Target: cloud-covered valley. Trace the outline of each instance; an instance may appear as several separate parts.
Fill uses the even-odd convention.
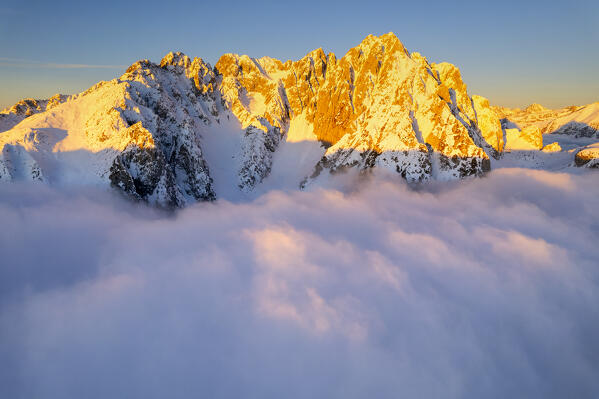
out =
[[[13,398],[200,397],[294,398],[441,397],[451,398],[560,397],[590,398],[599,395],[599,183],[597,173],[565,174],[519,169],[494,170],[486,177],[451,183],[431,183],[416,190],[396,181],[372,180],[356,191],[270,192],[250,202],[206,202],[169,214],[130,203],[106,192],[59,191],[40,185],[3,185],[0,190],[0,396]]]

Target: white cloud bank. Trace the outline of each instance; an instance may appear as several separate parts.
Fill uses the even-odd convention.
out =
[[[495,171],[487,177],[458,183],[431,185],[417,192],[402,185],[374,181],[353,195],[330,191],[288,193],[272,192],[250,203],[201,204],[168,216],[97,193],[61,193],[42,187],[4,186],[0,187],[0,390],[6,398],[165,398],[354,398],[503,398],[598,397],[599,391],[599,174],[573,175],[515,169]]]

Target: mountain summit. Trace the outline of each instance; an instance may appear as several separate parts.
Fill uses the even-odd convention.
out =
[[[490,169],[491,159],[500,157],[505,147],[505,129],[495,111],[484,97],[469,95],[458,68],[448,63],[432,64],[418,53],[410,53],[392,32],[378,37],[370,35],[340,58],[319,48],[297,61],[281,61],[266,57],[257,59],[244,55],[224,54],[213,67],[199,58],[192,59],[181,53],[169,53],[157,64],[144,60],[136,62],[118,79],[100,83],[77,95],[53,97],[50,102],[25,102],[0,114],[0,148],[0,181],[38,180],[57,185],[110,185],[133,198],[168,207],[223,197],[230,198],[267,187],[302,188],[325,183],[330,177],[343,172],[361,173],[386,169],[412,182],[440,179],[447,180],[479,175]]]

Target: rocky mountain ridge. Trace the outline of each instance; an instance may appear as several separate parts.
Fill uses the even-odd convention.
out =
[[[51,109],[64,102],[70,97],[62,94],[57,94],[47,99],[38,99],[28,98],[21,100],[12,106],[1,111],[0,112],[0,132],[8,130],[16,125],[26,118],[34,114],[44,112]]]
[[[533,126],[538,128],[542,134],[564,134],[576,137],[588,137],[599,138],[599,102],[589,104],[580,106],[571,106],[554,110],[546,108],[539,104],[532,104],[524,109],[500,107],[493,107],[494,111],[502,120],[512,122],[515,128],[523,129]]]
[[[45,102],[27,103],[2,112],[0,120],[10,121],[0,134],[0,181],[38,180],[57,185],[110,185],[132,198],[167,207],[179,207],[190,203],[252,192],[277,179],[300,189],[322,184],[343,172],[369,173],[373,171],[388,171],[412,182],[440,179],[446,180],[480,175],[489,170],[493,159],[499,159],[511,143],[523,138],[542,148],[543,142],[540,131],[526,132],[499,120],[507,113],[490,106],[486,98],[469,95],[458,68],[448,63],[432,64],[418,53],[410,53],[393,33],[380,36],[369,36],[340,59],[318,48],[299,60],[283,62],[267,57],[258,59],[234,54],[224,54],[213,68],[200,58],[191,59],[182,53],[170,53],[157,64],[144,60],[136,62],[118,79],[99,83],[81,94],[57,97]]]

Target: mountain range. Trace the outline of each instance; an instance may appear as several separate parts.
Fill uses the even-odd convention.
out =
[[[213,67],[200,58],[191,59],[180,52],[167,54],[158,65],[145,59],[132,64],[120,78],[100,83],[77,95],[57,95],[47,100],[23,100],[0,113],[0,182],[38,181],[57,186],[109,186],[132,198],[168,208],[219,198],[232,199],[255,195],[273,188],[302,189],[332,184],[334,179],[382,171],[396,175],[411,183],[481,176],[492,168],[513,165],[544,168],[599,167],[599,103],[553,111],[536,104],[522,110],[491,106],[487,98],[469,94],[458,68],[448,63],[432,63],[417,52],[409,52],[392,32],[378,37],[370,35],[340,58],[319,48],[299,60],[283,62],[269,57],[253,58],[246,55],[224,54]]]

